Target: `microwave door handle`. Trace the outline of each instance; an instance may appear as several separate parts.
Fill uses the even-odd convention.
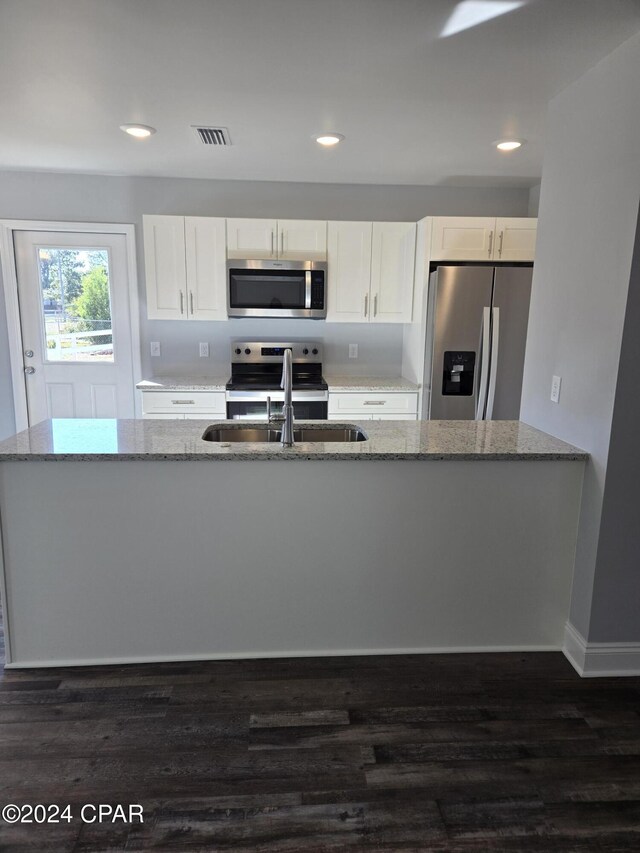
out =
[[[305,273],[305,302],[304,306],[307,310],[311,308],[311,271],[307,270]]]

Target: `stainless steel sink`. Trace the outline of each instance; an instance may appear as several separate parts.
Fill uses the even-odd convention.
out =
[[[206,441],[224,443],[231,442],[245,442],[272,443],[281,441],[281,430],[273,425],[269,426],[265,422],[257,424],[211,424],[205,431],[201,438]],[[317,425],[294,426],[294,442],[316,443],[337,442],[347,443],[365,441],[369,438],[358,426],[351,424],[330,424],[323,422]]]
[[[366,441],[368,438],[364,432],[354,425],[344,425],[328,426],[324,425],[321,427],[313,427],[309,426],[301,427],[294,427],[294,440],[297,442],[357,442]]]
[[[213,424],[206,429],[202,437],[204,441],[219,442],[276,442],[280,440],[280,432],[278,429],[270,428],[265,425],[238,426]]]

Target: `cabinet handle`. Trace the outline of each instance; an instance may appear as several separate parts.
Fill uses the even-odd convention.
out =
[[[284,254],[284,231],[281,231],[280,236],[280,256],[282,257]]]
[[[368,300],[369,298],[368,294],[365,294],[364,311],[364,316],[367,317],[368,315]]]
[[[363,400],[363,405],[385,405],[387,401],[385,400],[365,400],[364,402]]]
[[[377,307],[378,299],[378,295],[377,293],[374,297],[374,305],[373,316],[376,317],[377,315]]]
[[[175,405],[184,405],[195,404],[195,400],[185,399],[179,399],[175,400],[171,400],[171,403]]]
[[[499,257],[501,258],[502,255],[503,245],[504,230],[500,232],[499,239]]]
[[[180,311],[181,315],[184,314],[184,295],[182,290],[180,290]]]
[[[194,292],[190,291],[190,309],[192,316],[194,313],[194,308],[193,293]]]
[[[489,238],[488,257],[490,260],[492,256],[492,252],[493,240],[494,232],[493,229],[490,233]]]
[[[271,235],[271,256],[275,255],[274,254],[274,232],[272,228]]]

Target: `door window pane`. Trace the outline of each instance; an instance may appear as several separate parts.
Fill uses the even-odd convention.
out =
[[[111,300],[108,249],[84,249],[41,247],[37,250],[45,334],[45,360],[52,362],[114,362],[114,357],[111,312]]]

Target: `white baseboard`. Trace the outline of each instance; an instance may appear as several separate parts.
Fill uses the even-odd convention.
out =
[[[580,633],[571,623],[566,622],[563,652],[580,676],[587,677],[640,676],[640,643],[588,643]]]
[[[321,657],[407,655],[420,655],[478,653],[560,652],[560,647],[553,645],[537,644],[525,645],[485,646],[455,646],[439,647],[328,649],[273,651],[254,651],[211,653],[184,655],[115,656],[96,659],[70,659],[19,661],[6,661],[4,669],[14,669],[114,665],[136,665],[141,664],[233,660]]]

